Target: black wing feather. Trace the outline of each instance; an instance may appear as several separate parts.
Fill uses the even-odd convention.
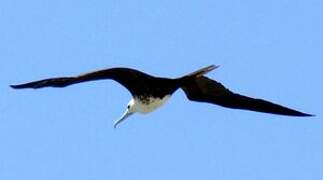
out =
[[[36,89],[46,87],[64,87],[72,84],[76,82],[76,78],[72,77],[63,77],[59,78],[52,78],[36,81],[31,82],[17,85],[9,85],[13,88],[16,89],[31,88]]]
[[[283,115],[294,116],[311,116],[313,115],[301,112],[279,105],[265,100],[252,98],[238,94],[232,92],[221,84],[215,81],[204,76],[198,77],[194,79],[189,83],[182,87],[188,98],[189,99],[194,101],[205,102],[216,104],[225,107],[229,108],[249,110],[254,111],[268,113]]]
[[[129,81],[140,81],[145,78],[150,78],[151,76],[140,71],[134,69],[124,68],[111,68],[109,69],[99,70],[73,77],[61,77],[51,78],[35,81],[17,85],[11,85],[12,88],[19,89],[28,88],[32,88],[36,89],[46,87],[65,87],[73,84],[85,82],[90,81],[102,80],[107,79],[113,79],[125,86],[131,90],[132,88],[133,87],[129,87]]]

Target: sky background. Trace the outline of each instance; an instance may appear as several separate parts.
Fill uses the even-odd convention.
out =
[[[224,1],[204,0],[195,1],[179,0],[150,1],[146,0],[99,0],[95,1],[75,0],[1,0],[0,8],[0,180],[7,180],[142,180],[146,179],[163,180],[194,179],[257,180],[296,180],[323,179],[323,109],[322,96],[323,38],[323,0],[272,0],[268,1],[246,0],[228,0]],[[80,84],[63,89],[11,90],[7,85],[56,76],[74,75],[98,69],[120,66],[136,68],[155,75],[170,77],[180,76],[211,64],[222,66],[207,75],[221,82],[235,92],[272,101],[309,113],[317,114],[312,118],[298,118],[227,109],[218,106],[188,101],[181,90],[175,93],[167,105],[148,115],[135,115],[120,125],[117,129],[113,129],[113,121],[120,117],[131,97],[128,91],[116,82],[104,81]]]

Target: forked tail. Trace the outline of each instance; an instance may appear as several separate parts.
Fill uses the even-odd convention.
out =
[[[186,85],[186,84],[190,82],[194,79],[198,77],[200,77],[219,67],[219,66],[214,65],[210,65],[210,66],[205,67],[193,72],[182,77],[178,79],[179,81],[180,86],[182,87]]]

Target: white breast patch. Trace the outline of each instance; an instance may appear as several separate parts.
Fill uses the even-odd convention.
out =
[[[144,102],[137,98],[134,99],[134,108],[135,108],[137,112],[144,113],[148,113],[156,109],[161,106],[169,99],[171,95],[168,95],[162,98],[156,98],[150,97],[146,99],[145,100]]]

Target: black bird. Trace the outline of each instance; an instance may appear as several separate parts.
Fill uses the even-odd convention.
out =
[[[114,123],[114,127],[131,115],[136,112],[147,113],[152,111],[163,105],[176,90],[180,88],[184,91],[188,99],[194,101],[212,103],[228,108],[241,109],[290,116],[313,116],[311,115],[260,99],[253,98],[234,93],[225,87],[220,83],[203,75],[219,67],[212,65],[198,70],[194,72],[178,78],[170,78],[156,77],[134,69],[126,68],[113,68],[96,71],[73,77],[61,77],[45,79],[17,85],[11,85],[11,87],[16,89],[31,88],[36,89],[46,87],[65,87],[73,84],[96,80],[111,79],[117,81],[129,90],[133,97],[128,104],[126,111],[121,118]]]

